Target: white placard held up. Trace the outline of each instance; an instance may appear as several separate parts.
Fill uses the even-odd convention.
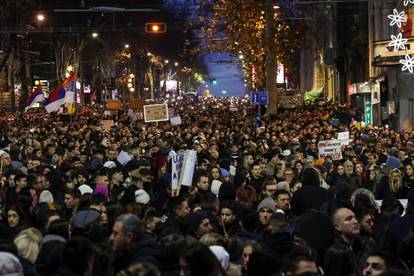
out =
[[[170,119],[171,125],[175,126],[176,125],[181,125],[182,123],[181,118],[180,116],[176,116],[174,117],[170,117]]]
[[[338,135],[337,140],[338,138],[339,142],[340,140],[342,145],[349,145],[350,140],[349,139],[349,132],[339,132]]]
[[[318,146],[319,158],[322,158],[328,156],[332,158],[334,160],[341,160],[342,158],[342,151],[341,147],[342,145],[340,140],[326,140],[322,141],[319,141]]]
[[[179,181],[179,187],[180,185],[187,186],[191,186],[194,172],[195,165],[197,158],[197,152],[193,150],[187,150],[185,154],[184,159],[183,165]]]

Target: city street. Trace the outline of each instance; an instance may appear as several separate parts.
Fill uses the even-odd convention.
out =
[[[414,1],[343,0],[339,1],[233,0],[125,0],[111,1],[3,0],[0,11],[0,275],[51,276],[121,276],[162,275],[175,276],[324,275],[329,276],[412,275],[414,270],[414,99],[414,49],[412,31]]]

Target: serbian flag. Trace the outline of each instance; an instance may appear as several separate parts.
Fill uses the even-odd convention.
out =
[[[66,103],[73,103],[76,84],[75,83],[75,75],[73,72],[71,75],[60,84],[58,86],[49,96],[49,97],[45,102],[45,108],[48,113],[55,112],[59,110],[60,106],[61,106]]]
[[[75,101],[76,83],[76,76],[74,72],[71,73],[71,74],[62,84],[65,89],[66,93],[65,95],[65,99],[64,103],[73,104]]]
[[[42,91],[42,87],[41,84],[39,84],[28,98],[25,103],[25,112],[29,109],[36,103],[43,102],[44,100],[44,95]]]

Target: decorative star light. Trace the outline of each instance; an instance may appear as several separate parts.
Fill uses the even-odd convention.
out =
[[[404,6],[406,6],[411,3],[412,4],[414,4],[414,0],[404,0]]]
[[[409,56],[411,55],[406,54],[405,57],[405,59],[400,60],[400,63],[403,65],[402,70],[402,71],[406,71],[407,70],[411,73],[413,73],[414,69],[414,57]]]
[[[393,51],[404,50],[406,49],[405,44],[406,42],[407,44],[408,39],[404,39],[402,36],[402,33],[399,33],[397,36],[393,35],[391,35],[391,37],[392,41],[388,44],[390,47],[394,47]]]
[[[401,24],[406,22],[405,16],[405,12],[404,11],[400,12],[396,9],[394,9],[392,15],[388,15],[388,18],[391,19],[390,26],[392,26],[397,25],[400,29],[401,27],[403,25]],[[412,0],[408,0],[410,1]]]

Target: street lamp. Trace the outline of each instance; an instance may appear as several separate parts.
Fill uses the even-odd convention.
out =
[[[125,49],[129,49],[130,47],[130,45],[129,44],[125,44],[124,47]]]
[[[39,22],[43,22],[45,19],[45,17],[43,13],[38,13],[36,16],[37,21]]]
[[[96,32],[93,32],[92,34],[92,38],[96,38],[100,35]]]
[[[169,62],[169,60],[165,60],[165,64],[168,64]]]
[[[177,67],[179,64],[180,63],[176,62],[173,64]]]
[[[151,56],[153,55],[149,52],[148,51],[147,56]]]

